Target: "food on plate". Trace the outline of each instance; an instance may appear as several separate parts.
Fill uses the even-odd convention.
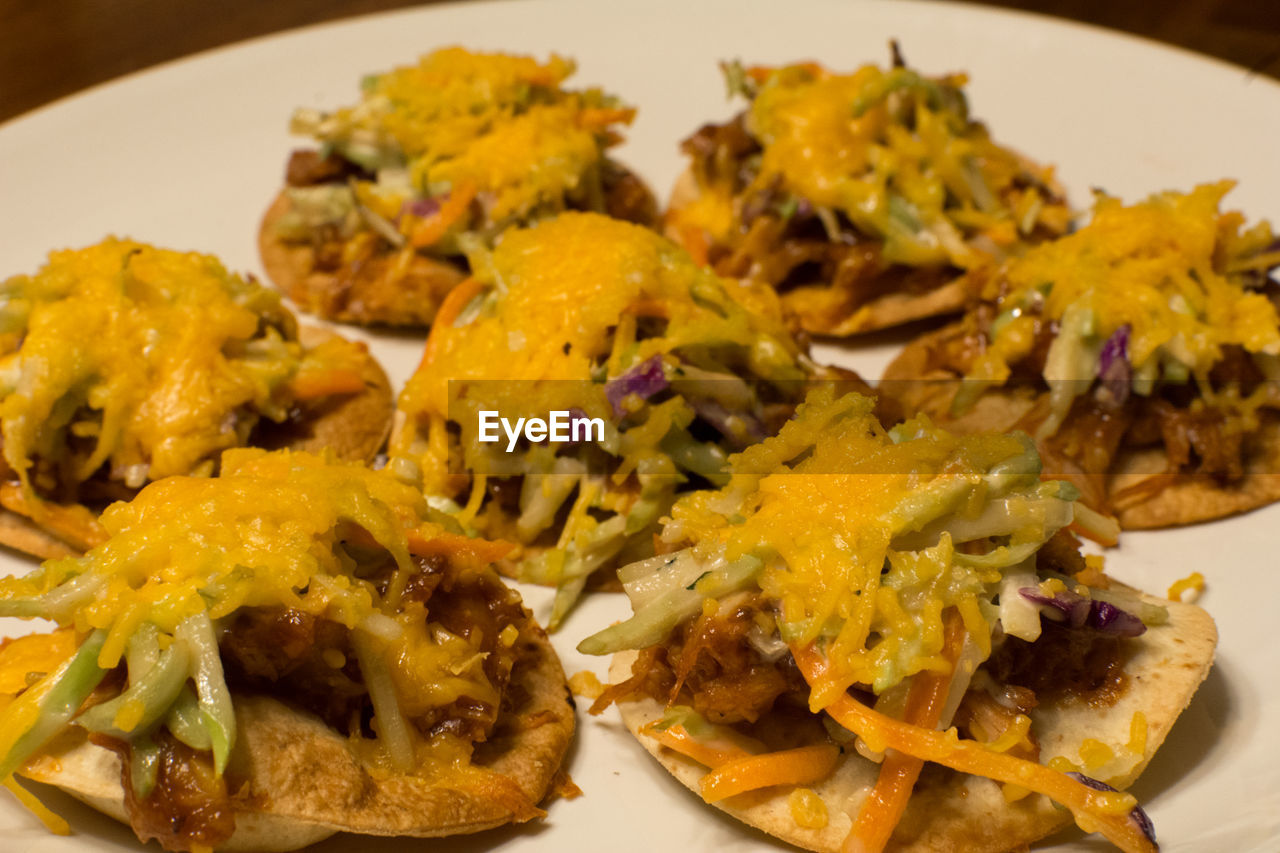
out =
[[[423,56],[418,63],[364,78],[360,103],[328,112],[305,108],[293,113],[291,131],[314,138],[318,147],[294,151],[288,163],[286,185],[265,214],[258,240],[268,277],[305,311],[344,322],[409,326],[430,325],[445,295],[468,276],[466,256],[478,246],[490,246],[506,227],[528,224],[567,209],[598,211],[650,225],[656,218],[656,202],[642,180],[605,154],[620,139],[617,128],[630,123],[635,111],[599,89],[569,90],[561,86],[576,68],[572,61],[554,55],[544,63],[527,56],[474,53],[454,46]]]
[[[346,459],[371,460],[389,431],[392,405],[388,379],[364,347],[320,330],[301,328],[274,292],[252,280],[230,273],[213,256],[160,249],[111,237],[89,248],[53,252],[38,273],[5,279],[0,307],[0,508],[0,543],[43,557],[65,556],[99,544],[104,534],[96,516],[112,500],[127,499],[148,482],[172,475],[213,475],[221,451],[243,445],[330,448]]]
[[[652,552],[657,523],[679,491],[721,482],[728,454],[772,433],[793,411],[810,379],[843,379],[865,388],[852,374],[817,368],[787,331],[771,291],[720,278],[694,262],[687,253],[651,230],[596,214],[569,212],[530,228],[509,231],[492,252],[478,247],[469,258],[475,276],[449,294],[427,341],[420,367],[401,395],[389,450],[389,468],[408,481],[422,483],[426,493],[451,496],[461,521],[484,535],[522,544],[507,569],[522,579],[558,586],[550,627],[557,626],[594,574]],[[542,434],[505,430],[536,419],[545,423]],[[563,423],[559,440],[547,431],[556,412]]]
[[[628,728],[669,771],[708,802],[794,845],[819,850],[1018,850],[1072,820],[1129,851],[1155,851],[1151,824],[1125,789],[1145,767],[1211,666],[1216,640],[1214,621],[1199,607],[1149,597],[1107,578],[1097,556],[1082,556],[1071,529],[1107,537],[1107,520],[1075,502],[1075,488],[1062,481],[1042,481],[1035,446],[1025,435],[953,435],[918,417],[886,431],[873,415],[871,399],[818,389],[779,433],[733,458],[734,477],[722,488],[681,496],[660,534],[664,553],[619,570],[635,615],[582,641],[580,652],[614,654],[611,685],[591,710],[616,703]]]
[[[0,778],[54,824],[58,822],[11,779],[14,773],[61,788],[132,827],[141,841],[156,839],[166,850],[289,850],[341,831],[378,835],[443,836],[533,819],[560,766],[575,724],[563,672],[545,634],[490,566],[512,546],[469,538],[413,489],[382,472],[301,451],[227,450],[217,478],[170,477],[148,485],[130,502],[113,504],[101,517],[109,539],[83,556],[48,561],[28,575],[0,578],[0,615],[53,620],[55,631],[6,640],[0,648]]]
[[[960,429],[1023,429],[1035,435],[1050,473],[1074,482],[1094,509],[1114,513],[1125,528],[1148,528],[1193,523],[1245,511],[1280,499],[1280,453],[1280,288],[1268,273],[1280,264],[1280,247],[1266,221],[1247,227],[1242,213],[1219,210],[1231,183],[1222,181],[1185,192],[1165,192],[1128,206],[1111,197],[1099,196],[1091,223],[1074,233],[982,274],[981,299],[960,321],[912,342],[887,369],[882,389],[907,406]]]
[[[894,64],[886,70],[870,64],[844,75],[810,62],[773,68],[724,65],[729,91],[750,101],[748,107],[726,123],[705,125],[682,144],[692,163],[675,187],[666,223],[670,234],[724,275],[755,278],[777,288],[784,307],[808,333],[848,336],[962,309],[969,293],[965,273],[992,258],[1018,253],[1029,244],[1066,232],[1071,216],[1051,171],[992,140],[985,126],[970,117],[961,73],[929,78],[904,65],[894,44]]]

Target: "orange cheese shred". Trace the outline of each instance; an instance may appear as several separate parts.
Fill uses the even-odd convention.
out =
[[[37,817],[52,834],[65,836],[71,834],[70,826],[66,821],[43,804],[37,797],[17,783],[13,776],[8,776],[1,784],[11,792],[20,803]]]
[[[364,390],[365,384],[358,371],[346,368],[321,368],[321,369],[301,371],[290,381],[290,389],[297,400],[309,400],[323,397],[357,393]]]
[[[1173,583],[1168,590],[1167,598],[1173,601],[1182,601],[1185,593],[1189,591],[1193,592],[1192,600],[1194,601],[1205,588],[1205,580],[1203,574],[1199,572],[1193,572],[1187,576]]]

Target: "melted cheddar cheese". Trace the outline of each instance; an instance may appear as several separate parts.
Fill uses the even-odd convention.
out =
[[[531,228],[508,232],[493,253],[477,254],[471,261],[479,287],[454,323],[438,323],[432,330],[424,362],[400,396],[400,410],[424,422],[450,418],[450,404],[466,382],[483,381],[474,393],[506,417],[546,415],[549,410],[577,408],[591,416],[613,419],[597,364],[608,361],[610,376],[652,357],[700,343],[737,345],[754,354],[767,376],[793,364],[799,350],[783,325],[777,307],[760,292],[719,278],[694,264],[685,251],[648,229],[592,213],[566,213]],[[634,332],[637,316],[659,316],[666,322],[662,333],[640,340],[622,340],[619,330],[625,326]],[[401,432],[392,452],[407,452],[410,435]]]
[[[700,479],[721,483],[729,453],[768,433],[799,399],[803,381],[817,372],[787,331],[775,295],[765,287],[728,281],[697,265],[687,252],[653,231],[595,213],[568,212],[524,229],[509,229],[491,252],[478,245],[468,254],[473,277],[449,294],[431,330],[420,366],[400,396],[388,467],[429,494],[448,496],[460,522],[485,535],[537,546],[516,556],[521,578],[558,587],[549,625],[554,629],[582,592],[588,575],[615,567],[618,554],[650,551],[657,523],[678,490]],[[589,435],[520,435],[520,424],[535,419],[546,427],[552,415],[595,422]],[[503,433],[493,436],[500,417]]]
[[[920,529],[920,511],[932,505],[947,514],[976,515],[984,501],[984,477],[995,465],[1025,453],[1025,445],[1016,437],[990,434],[959,437],[917,421],[907,425],[911,438],[895,442],[872,415],[873,400],[856,395],[835,398],[830,388],[815,390],[779,434],[733,458],[734,479],[723,490],[691,493],[676,502],[664,539],[693,542],[694,551],[707,563],[718,557],[731,561],[753,554],[765,563],[758,586],[776,604],[781,638],[802,645],[822,639],[830,667],[823,686],[815,687],[812,702],[816,708],[857,682],[883,689],[916,672],[944,666],[942,612],[956,606],[971,631],[988,637],[991,629],[978,604],[986,586],[1000,575],[955,562],[951,538],[944,534],[934,546],[911,551],[897,546],[896,539]],[[1028,539],[1044,534],[1033,516],[1026,523]]]
[[[439,542],[456,564],[480,568],[488,551],[449,546],[467,540],[428,520],[423,495],[385,473],[300,452],[239,449],[225,453],[219,478],[172,477],[148,485],[133,501],[113,504],[101,517],[110,538],[83,557],[47,562],[38,573],[0,579],[0,598],[35,600],[72,579],[92,580],[92,592],[67,621],[81,634],[100,628],[108,635],[98,663],[108,668],[116,665],[135,630],[145,622],[171,635],[188,616],[205,614],[216,623],[243,608],[290,608],[373,634],[389,645],[386,654],[405,714],[419,714],[429,707],[443,707],[463,696],[494,703],[499,699],[480,666],[473,643],[425,619],[420,607],[399,607],[398,592],[415,569],[410,559],[410,542]],[[384,595],[357,573],[346,543],[367,540],[388,552],[397,569]],[[0,666],[57,651],[23,647],[3,649]]]
[[[945,264],[972,268],[985,254],[972,241],[982,236],[988,245],[1008,246],[1040,225],[1059,233],[1065,225],[1065,208],[1050,196],[1051,170],[1038,170],[1014,152],[993,142],[982,124],[970,120],[962,90],[964,75],[926,78],[909,69],[865,66],[850,74],[835,74],[812,64],[754,70],[761,83],[747,114],[747,128],[763,147],[759,171],[746,193],[775,187],[814,206],[843,213],[859,231],[881,239],[885,260],[916,266]]]
[[[362,198],[376,187],[375,200],[363,202],[389,219],[397,217],[400,205],[414,197],[438,197],[457,192],[475,193],[490,225],[546,209],[558,210],[603,163],[603,149],[614,141],[610,126],[630,122],[634,111],[616,107],[614,100],[597,89],[575,91],[562,89],[560,84],[575,70],[573,62],[554,55],[544,64],[529,57],[474,53],[453,46],[425,55],[418,63],[366,78],[361,103],[326,114],[299,109],[293,120],[294,131],[308,133],[373,172],[408,173],[407,183],[396,178],[356,184]]]
[[[365,529],[405,567],[409,560],[405,536],[406,525],[425,510],[420,494],[385,475],[360,466],[328,463],[310,454],[241,449],[225,453],[219,478],[171,477],[148,485],[133,501],[113,503],[100,519],[111,538],[83,557],[49,562],[42,573],[20,579],[5,579],[6,590],[27,588],[27,595],[40,595],[72,576],[88,571],[103,578],[104,587],[76,616],[80,630],[118,627],[123,619],[138,624],[145,619],[170,632],[184,617],[206,611],[217,620],[242,607],[292,606],[354,627],[375,610],[369,587],[349,577],[337,545],[347,524]]]
[[[1122,327],[1128,327],[1127,359],[1137,373],[1173,358],[1198,378],[1206,378],[1225,346],[1238,345],[1250,353],[1280,354],[1280,317],[1268,297],[1249,286],[1244,273],[1250,268],[1249,257],[1265,251],[1273,241],[1267,223],[1242,231],[1243,217],[1237,212],[1220,213],[1219,204],[1233,183],[1204,184],[1187,193],[1165,192],[1128,207],[1115,198],[1100,197],[1091,222],[1075,233],[1031,250],[1024,257],[1008,262],[992,282],[985,296],[1007,310],[1012,321],[1000,325],[986,357],[970,372],[981,378],[1004,378],[1009,363],[1028,348],[1015,342],[1021,331],[1017,316],[1035,310],[1052,321],[1062,321],[1069,311],[1087,318],[1087,339],[1104,342]],[[1093,373],[1065,378],[1089,381]]]
[[[5,324],[0,374],[4,461],[28,490],[71,487],[90,478],[106,463],[111,476],[133,486],[169,475],[210,472],[220,451],[243,443],[260,416],[283,421],[289,404],[288,387],[303,357],[292,319],[273,292],[229,272],[213,256],[164,250],[114,237],[87,249],[54,252],[39,273],[12,277],[3,283]],[[37,457],[47,463],[48,470],[33,469]]]
[[[368,79],[364,88],[364,103],[372,114],[367,121],[394,138],[408,157],[441,159],[462,154],[485,129],[510,117],[518,108],[535,100],[555,98],[557,87],[575,70],[572,61],[553,55],[545,64],[526,56],[472,53],[456,46],[424,55],[416,65],[400,67]],[[354,112],[349,108],[337,114],[349,116]]]

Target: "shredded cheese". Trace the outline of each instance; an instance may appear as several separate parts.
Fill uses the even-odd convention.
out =
[[[74,654],[77,646],[75,632],[70,629],[61,629],[45,634],[31,634],[16,638],[6,638],[0,646],[0,696],[13,696],[28,688],[36,678],[53,671]]]
[[[0,578],[0,596],[10,599],[36,598],[73,577],[93,576],[99,584],[71,618],[79,630],[101,628],[109,633],[98,663],[106,669],[119,663],[127,641],[144,621],[157,626],[166,641],[186,617],[206,612],[215,621],[245,607],[287,607],[377,634],[387,653],[402,712],[411,716],[466,696],[496,705],[499,698],[482,670],[473,639],[453,635],[425,617],[420,606],[397,607],[396,595],[413,569],[409,553],[443,551],[461,565],[482,565],[492,559],[491,546],[466,549],[466,539],[426,520],[427,509],[421,493],[384,472],[299,452],[238,449],[223,454],[221,476],[209,479],[173,477],[149,485],[131,502],[113,504],[101,517],[110,539],[83,557],[51,561],[29,576]],[[383,596],[370,583],[352,574],[342,542],[366,535],[389,553],[398,569]],[[15,681],[18,670],[42,669],[44,652],[29,639],[0,650],[0,679]],[[132,730],[144,709],[126,702],[116,717],[117,728]],[[332,667],[344,663],[339,653],[326,659]]]
[[[0,782],[3,786],[9,790],[20,803],[37,817],[52,834],[64,836],[71,834],[70,827],[66,820],[50,810],[33,794],[19,784],[13,776],[9,776]]]
[[[401,394],[398,408],[412,419],[393,437],[392,454],[412,455],[417,423],[461,424],[468,470],[477,470],[485,448],[476,437],[476,408],[495,410],[509,418],[546,416],[549,411],[574,409],[610,422],[614,417],[601,382],[592,382],[597,363],[609,358],[615,347],[628,350],[627,367],[701,341],[732,342],[779,363],[769,372],[794,371],[798,348],[783,324],[777,305],[756,315],[743,306],[768,309],[758,293],[728,282],[695,265],[685,251],[648,229],[589,213],[566,213],[531,228],[509,231],[493,252],[472,260],[479,289],[469,302],[475,315],[465,322],[437,323],[432,330],[423,364]],[[638,312],[657,312],[665,321],[664,333],[641,340],[625,339],[621,332]],[[438,444],[417,458],[429,483],[441,481],[448,469],[447,450]],[[623,466],[633,470],[666,433],[651,416],[650,435]],[[465,386],[476,403],[458,396]]]
[[[1086,319],[1084,333],[1090,341],[1105,342],[1122,327],[1128,326],[1127,358],[1136,375],[1174,360],[1197,378],[1205,379],[1227,345],[1237,345],[1251,353],[1280,354],[1280,317],[1267,297],[1251,287],[1233,265],[1267,248],[1272,236],[1266,222],[1244,232],[1240,213],[1219,213],[1220,201],[1234,184],[1225,181],[1200,186],[1188,193],[1164,192],[1129,207],[1110,197],[1099,197],[1091,222],[1073,234],[1039,246],[1008,262],[989,284],[986,296],[1012,315],[1035,309],[1046,319],[1063,322],[1070,311]],[[1020,357],[1025,349],[1010,342],[1018,333],[1016,322],[999,325],[991,345],[970,371],[972,377],[1001,381],[1008,376],[1008,364]],[[1058,378],[1091,381],[1094,372]]]
[[[934,265],[973,266],[987,254],[973,242],[980,235],[991,245],[1007,246],[1039,226],[1060,234],[1067,224],[1067,208],[1048,191],[1052,170],[1037,168],[1012,151],[993,142],[984,126],[970,119],[962,88],[967,79],[960,73],[929,79],[908,68],[883,69],[870,65],[842,75],[809,63],[773,69],[755,69],[762,81],[747,114],[747,128],[763,147],[759,172],[746,193],[774,186],[817,207],[842,212],[861,232],[880,238],[886,260],[916,266]],[[722,219],[715,206],[696,212],[711,227]]]
[[[560,86],[575,70],[573,61],[554,55],[544,63],[527,56],[475,53],[454,46],[425,55],[417,63],[367,77],[359,104],[326,114],[304,109],[294,114],[293,129],[336,147],[348,158],[370,169],[406,170],[410,180],[357,181],[357,194],[383,215],[396,216],[402,204],[412,198],[443,196],[466,185],[477,192],[489,223],[504,222],[545,208],[563,209],[565,200],[602,166],[604,148],[616,141],[610,126],[630,123],[634,111],[616,107],[614,100],[597,89],[570,91]]]
[[[47,265],[34,275],[12,277],[3,284],[10,305],[20,314],[18,331],[0,351],[1,403],[4,461],[18,474],[27,493],[77,486],[107,464],[112,477],[136,488],[151,479],[179,474],[210,473],[220,451],[243,443],[260,417],[283,420],[290,404],[287,385],[300,367],[302,355],[292,319],[271,290],[229,272],[212,256],[159,249],[112,237],[92,247],[51,253]],[[72,452],[71,445],[88,441],[91,450]]]
[[[918,436],[895,443],[874,418],[871,399],[854,395],[836,398],[830,388],[815,390],[779,434],[733,458],[734,479],[724,490],[691,493],[676,502],[664,538],[695,542],[694,549],[705,562],[719,555],[731,562],[749,554],[766,556],[760,587],[779,606],[782,638],[803,644],[825,636],[828,667],[812,693],[815,708],[855,683],[874,685],[877,692],[914,673],[947,666],[939,656],[943,645],[942,612],[956,605],[976,638],[989,638],[991,627],[977,605],[988,574],[957,563],[948,534],[934,547],[916,551],[893,549],[894,538],[912,528],[909,507],[931,488],[978,487],[986,470],[1000,461],[1024,453],[1024,445],[1015,437],[990,435],[960,437],[917,423]]]
[[[809,829],[822,829],[826,827],[829,819],[827,807],[824,802],[811,788],[797,787],[791,791],[788,797],[788,808],[795,825]]]
[[[1205,587],[1205,579],[1201,572],[1196,571],[1174,582],[1168,589],[1167,598],[1173,601],[1183,601],[1187,592],[1192,592],[1190,601],[1195,601],[1203,591]]]

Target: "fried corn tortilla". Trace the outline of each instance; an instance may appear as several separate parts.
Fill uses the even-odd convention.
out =
[[[1165,466],[1166,455],[1163,449],[1151,448],[1123,452],[1118,455],[1108,486],[1110,494],[1116,495],[1113,504],[1121,526],[1130,529],[1148,529],[1191,524],[1244,513],[1280,500],[1280,418],[1270,413],[1263,413],[1263,422],[1246,447],[1243,478],[1238,483],[1224,484],[1207,475],[1181,475],[1171,481],[1159,473]]]
[[[365,386],[363,392],[326,398],[304,409],[301,418],[278,425],[269,422],[259,425],[260,439],[254,443],[271,449],[284,448],[317,452],[327,448],[342,460],[371,462],[382,447],[390,431],[394,402],[389,380],[384,370],[362,344],[357,344],[361,352],[360,374]],[[328,330],[304,325],[299,331],[299,338],[304,347],[310,348],[339,336]]]
[[[313,244],[281,240],[279,222],[292,208],[286,192],[280,192],[268,208],[259,227],[258,242],[260,257],[268,278],[303,310],[338,322],[378,326],[429,327],[446,295],[469,276],[466,260],[431,257],[416,251],[405,254],[385,245],[365,260],[354,263],[325,261]],[[647,226],[655,224],[657,204],[652,192],[635,174],[615,163],[609,164],[620,176],[603,201],[608,215]]]
[[[279,236],[278,222],[290,209],[290,201],[282,191],[266,211],[259,230],[258,241],[261,261],[269,279],[302,309],[340,322],[398,326],[425,326],[431,323],[440,304],[449,291],[466,278],[466,269],[459,264],[414,253],[405,269],[396,269],[396,253],[383,254],[357,266],[329,268],[319,260],[317,250],[309,244],[285,242]]]
[[[1246,441],[1243,478],[1230,484],[1208,475],[1168,474],[1168,455],[1163,447],[1121,448],[1100,487],[1123,529],[1151,529],[1199,523],[1247,512],[1280,500],[1280,418],[1263,409],[1260,428]],[[898,402],[907,413],[922,412],[949,429],[967,432],[986,430],[1005,432],[1019,428],[1021,422],[1045,403],[1048,394],[1028,387],[1007,387],[985,390],[968,410],[957,416],[951,414],[952,402],[964,380],[953,370],[935,366],[946,361],[939,354],[966,334],[963,324],[955,323],[925,334],[908,344],[886,369],[879,387],[880,393]],[[1070,472],[1048,471],[1056,475]]]
[[[1100,780],[1124,790],[1144,769],[1207,674],[1213,660],[1218,633],[1211,617],[1200,607],[1143,596],[1147,601],[1168,607],[1169,621],[1130,641],[1132,650],[1123,665],[1124,689],[1112,704],[1095,707],[1083,700],[1053,699],[1031,711],[1032,731],[1039,739],[1042,756],[1063,756],[1075,762],[1084,739],[1097,739],[1123,757],[1131,737],[1131,722],[1136,711],[1144,713],[1148,728],[1141,756],[1134,755],[1132,766]],[[933,765],[926,765],[887,849],[894,851],[1017,850],[1072,822],[1070,813],[1035,793],[1009,804],[999,784],[989,779],[964,775]],[[826,805],[828,821],[820,830],[797,825],[788,800],[792,787],[777,787],[737,795],[713,804],[738,819],[792,845],[825,853],[838,853],[850,831],[851,819],[876,782],[879,766],[852,752],[846,752],[830,777],[810,787]],[[648,698],[617,703],[625,725],[647,750],[684,785],[696,793],[707,768],[646,736],[643,727],[663,718],[662,704]],[[636,652],[615,654],[609,673],[616,684],[629,677]]]
[[[290,132],[309,139],[309,145],[292,151],[284,171],[285,188],[266,213],[259,236],[262,259],[272,281],[304,310],[331,319],[359,324],[419,327],[431,324],[447,293],[470,274],[469,260],[492,249],[507,228],[527,226],[566,210],[593,211],[651,226],[658,207],[652,193],[635,174],[609,157],[607,151],[622,141],[621,130],[634,120],[635,110],[599,88],[570,88],[567,81],[577,69],[574,60],[553,53],[543,62],[531,56],[472,51],[456,46],[434,50],[408,64],[363,76],[359,101],[327,111],[300,107],[290,116]]]
[[[703,253],[721,275],[756,278],[778,289],[785,308],[806,332],[845,337],[961,310],[970,294],[969,272],[1068,230],[1070,213],[1053,170],[994,140],[988,128],[968,111],[963,73],[926,76],[907,64],[895,42],[888,68],[870,64],[846,72],[809,62],[772,66],[721,63],[727,90],[747,102],[731,120],[704,124],[681,143],[690,165],[675,187],[666,221],[677,240]]]
[[[574,710],[559,659],[542,630],[531,625],[519,641],[523,647],[509,686],[511,703],[490,739],[477,747],[472,764],[481,771],[432,779],[399,775],[363,765],[349,747],[347,737],[324,725],[320,720],[269,697],[238,695],[235,700],[238,739],[226,772],[236,809],[236,834],[219,850],[284,851],[307,846],[340,831],[383,836],[437,837],[476,832],[538,816],[540,810],[530,807],[546,798],[574,733]],[[101,812],[126,823],[120,760],[115,752],[88,742],[81,733],[64,734],[20,772],[31,780],[57,786]]]

